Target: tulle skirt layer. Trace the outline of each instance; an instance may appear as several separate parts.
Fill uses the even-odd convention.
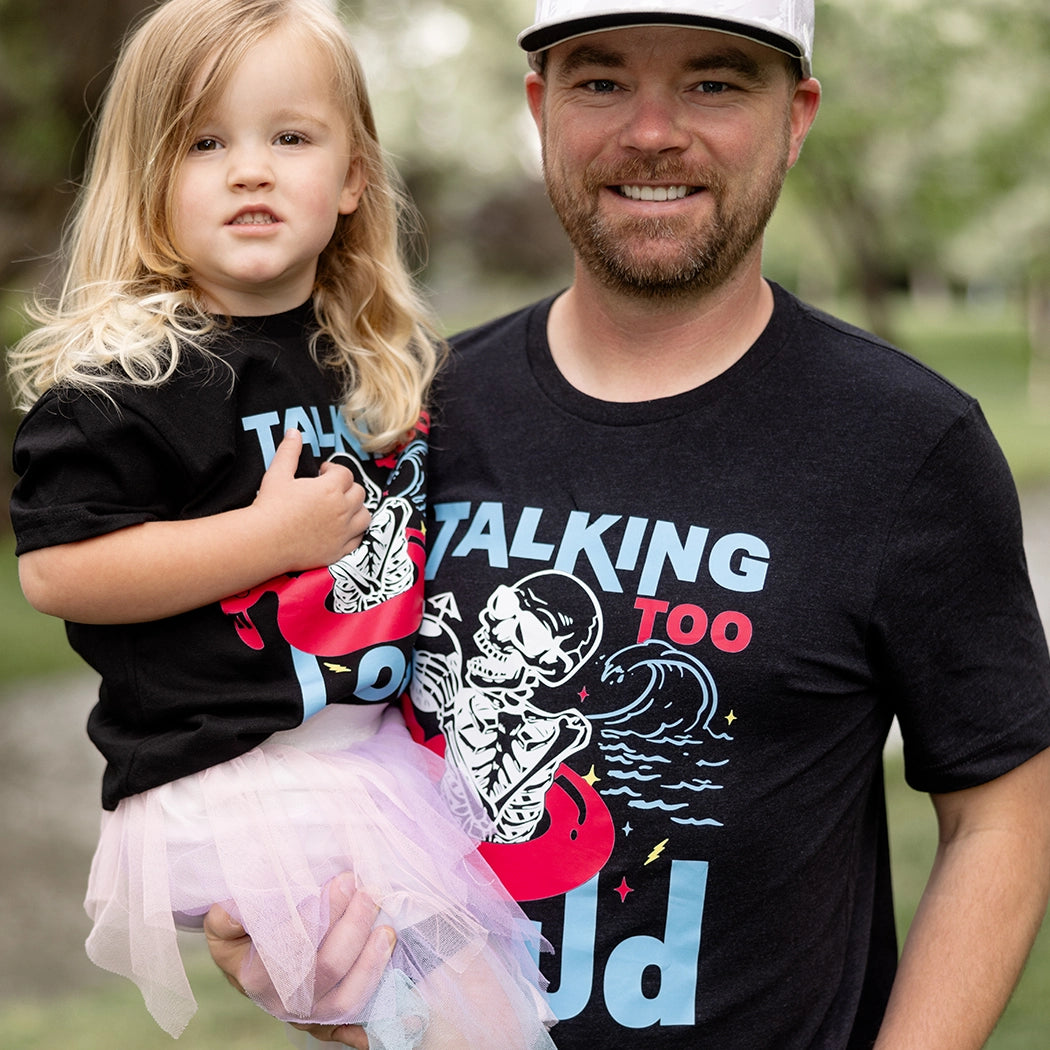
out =
[[[247,966],[264,968],[273,986],[256,997],[260,1005],[283,1020],[326,1024],[365,1023],[372,1050],[516,1048],[554,1050],[545,1026],[553,1021],[538,990],[538,936],[453,818],[444,800],[452,768],[412,741],[395,710],[381,716],[333,704],[293,731],[277,734],[244,756],[122,801],[114,812],[104,814],[85,905],[95,924],[87,943],[88,955],[98,965],[134,980],[158,1024],[177,1037],[197,1008],[177,947],[176,927],[199,928],[210,905],[222,903],[251,935],[254,950]],[[331,881],[340,875],[339,886],[364,891],[381,908],[376,924],[394,927],[398,943],[377,990],[358,1003],[330,993],[332,974],[317,962],[317,952],[329,930]]]

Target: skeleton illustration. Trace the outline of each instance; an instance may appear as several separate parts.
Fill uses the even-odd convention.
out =
[[[413,631],[422,595],[423,536],[421,518],[424,508],[425,441],[415,440],[380,464],[393,470],[385,490],[372,480],[355,457],[341,452],[330,459],[350,469],[366,491],[366,505],[374,516],[358,548],[334,565],[301,573],[284,574],[221,602],[222,610],[231,617],[241,640],[252,649],[264,648],[263,636],[253,621],[254,608],[266,593],[278,596],[277,625],[283,639],[298,652],[315,656],[342,656],[388,640],[404,637]]]
[[[406,500],[395,498],[384,501],[373,514],[372,520],[360,544],[354,551],[329,567],[334,583],[332,598],[334,612],[343,614],[357,613],[374,607],[408,589],[414,581],[415,568],[409,557],[405,526],[412,509]]]
[[[365,504],[374,516],[358,548],[328,568],[334,582],[332,598],[334,612],[344,614],[357,613],[377,606],[409,589],[415,580],[415,568],[409,556],[405,527],[415,509],[422,513],[424,509],[424,472],[422,461],[426,453],[426,443],[417,439],[404,448],[385,492],[368,477],[354,458],[344,453],[331,457],[331,461],[347,467],[366,491]]]
[[[493,823],[492,841],[505,843],[526,842],[537,830],[544,815],[544,798],[563,759],[587,746],[591,732],[590,724],[577,709],[546,710],[538,706],[592,657],[602,636],[602,612],[592,591],[573,577],[557,571],[540,571],[509,586],[497,586],[481,614],[474,639],[480,654],[464,663],[459,641],[443,620],[455,609],[450,595],[430,600],[421,633],[428,638],[426,651],[418,652],[411,689],[414,704],[419,710],[434,712],[447,742],[447,757],[469,775],[472,784]]]

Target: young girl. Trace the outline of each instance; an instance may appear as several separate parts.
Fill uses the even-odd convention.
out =
[[[103,678],[88,732],[105,757],[102,830],[85,904],[95,923],[87,948],[95,963],[135,980],[158,1023],[177,1036],[196,1008],[176,947],[176,926],[198,927],[209,906],[219,902],[246,928],[273,987],[260,1003],[284,1020],[322,1024],[365,1022],[371,1047],[551,1047],[527,923],[452,818],[444,799],[462,795],[430,753],[412,744],[393,707],[407,680],[422,604],[425,428],[420,409],[438,356],[397,248],[399,202],[386,173],[359,67],[340,22],[316,0],[171,0],[153,13],[124,47],[102,113],[87,182],[71,231],[68,277],[56,306],[37,309],[40,325],[10,355],[11,372],[25,417],[14,446],[19,482],[12,503],[23,589],[33,606],[66,619],[71,643]],[[396,948],[377,989],[347,1005],[316,956],[342,899],[356,892],[379,909],[377,923],[397,930]]]

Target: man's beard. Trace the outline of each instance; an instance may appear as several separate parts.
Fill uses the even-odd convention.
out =
[[[685,172],[667,165],[639,163],[604,172],[597,169],[587,172],[582,190],[572,191],[546,173],[548,194],[580,261],[603,285],[633,297],[674,299],[712,290],[724,284],[759,241],[776,205],[787,169],[786,151],[775,167],[743,196],[732,202],[727,199],[725,180],[713,172]],[[598,200],[604,187],[649,183],[701,186],[713,203],[711,216],[701,226],[680,216],[623,218],[611,223],[599,213]]]

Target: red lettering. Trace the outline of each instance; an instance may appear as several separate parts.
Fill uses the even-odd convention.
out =
[[[707,630],[708,624],[708,617],[705,611],[696,605],[684,604],[675,607],[673,611],[668,615],[667,624],[667,633],[671,640],[684,645],[694,645],[702,639]],[[687,620],[690,625],[690,629],[686,630],[684,625]]]
[[[724,652],[731,653],[739,653],[748,646],[752,638],[753,630],[751,622],[747,616],[739,612],[727,611],[716,616],[711,626],[711,640],[715,647]]]
[[[666,613],[670,603],[657,600],[638,597],[635,603],[634,608],[642,612],[637,639],[638,644],[644,643],[652,637],[655,624],[655,618],[658,613]]]

